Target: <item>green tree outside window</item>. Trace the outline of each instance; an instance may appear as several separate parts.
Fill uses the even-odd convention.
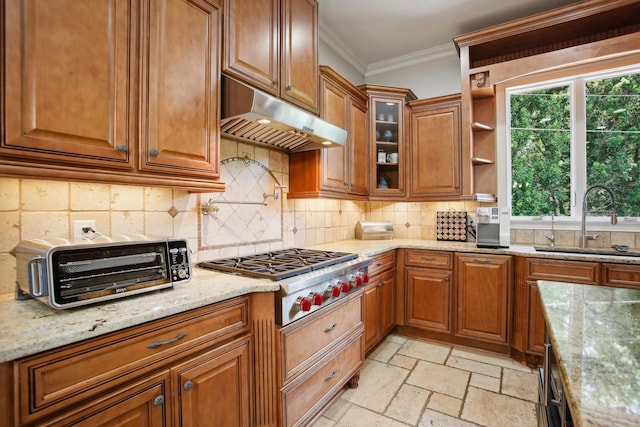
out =
[[[587,141],[576,141],[576,144],[586,144],[586,157],[585,162],[587,182],[573,184],[586,187],[595,184],[605,184],[614,190],[619,216],[640,217],[640,171],[638,164],[640,153],[640,74],[627,74],[620,76],[575,81],[583,85],[585,104],[579,107],[572,98],[572,85],[568,83],[542,89],[520,90],[509,95],[510,110],[511,178],[512,216],[539,216],[552,214],[562,216],[571,216],[571,193],[574,173],[571,169],[573,152],[571,144],[574,122],[572,118],[572,106],[585,109],[586,127],[583,131]],[[589,202],[597,204],[597,195]]]

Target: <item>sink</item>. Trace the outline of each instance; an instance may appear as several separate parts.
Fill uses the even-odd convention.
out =
[[[567,247],[562,247],[558,246],[554,247],[542,246],[534,246],[534,249],[539,252],[568,253],[586,254],[595,255],[603,255],[626,256],[640,257],[640,250],[628,249],[624,247],[600,248],[589,248]]]

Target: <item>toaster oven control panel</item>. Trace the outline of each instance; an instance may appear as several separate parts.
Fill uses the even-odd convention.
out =
[[[189,280],[191,277],[191,267],[189,250],[185,240],[168,240],[168,259],[172,282],[175,283]]]

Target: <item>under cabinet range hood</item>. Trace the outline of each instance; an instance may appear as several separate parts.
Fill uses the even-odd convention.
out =
[[[304,151],[326,148],[344,146],[347,139],[347,131],[323,120],[312,114],[270,95],[246,85],[230,77],[222,75],[222,88],[221,129],[222,135],[234,139],[255,143],[265,144],[271,147],[289,152]]]

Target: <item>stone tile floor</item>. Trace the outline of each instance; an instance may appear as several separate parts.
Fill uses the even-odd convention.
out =
[[[404,427],[408,426],[427,427],[536,427],[537,376],[535,372],[505,355],[433,342],[414,339],[392,334],[385,339],[364,362],[358,388],[345,390],[313,423],[311,427]]]

